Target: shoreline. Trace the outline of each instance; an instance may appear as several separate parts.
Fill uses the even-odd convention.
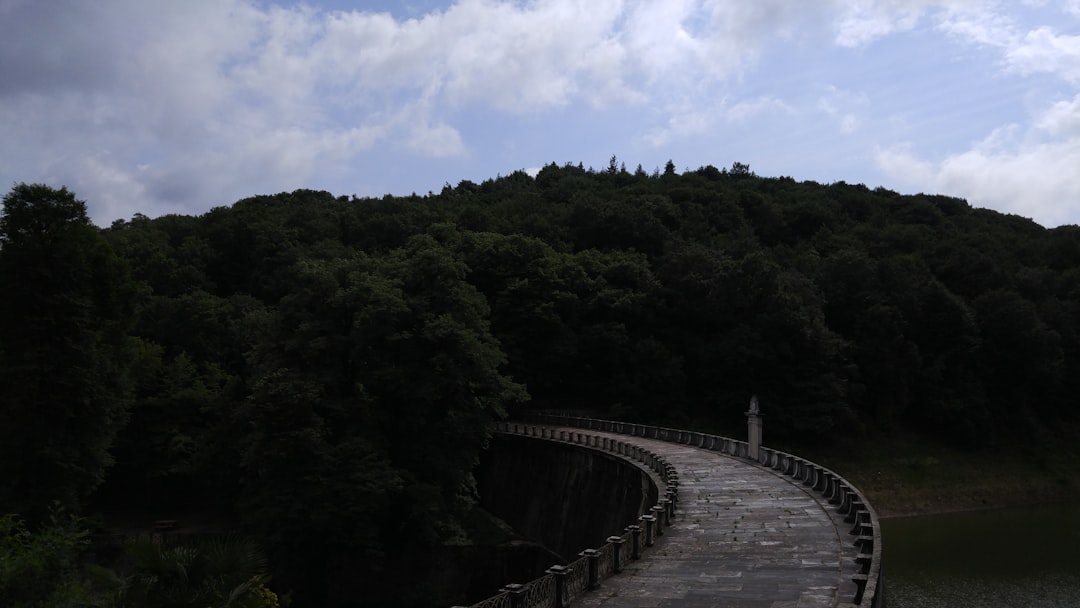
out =
[[[979,511],[1057,503],[1080,502],[1080,450],[1073,442],[1060,438],[1041,442],[1042,450],[1032,451],[1028,445],[1018,445],[1008,449],[970,451],[936,443],[911,433],[882,438],[857,450],[809,450],[811,459],[824,463],[856,486],[873,506],[880,519],[889,519]]]
[[[1075,497],[1066,499],[1051,501],[1023,502],[1006,504],[946,507],[932,510],[916,511],[884,511],[878,513],[878,520],[887,520],[906,519],[922,517],[930,517],[966,513],[974,513],[986,511],[995,511],[1020,508],[1075,504],[1080,506],[1080,498]],[[875,504],[871,498],[871,505]]]
[[[1005,509],[1053,504],[1080,503],[1080,493],[1073,485],[1060,485],[1049,480],[1027,477],[1008,480],[997,479],[993,484],[977,483],[949,485],[944,484],[910,485],[892,485],[888,487],[876,487],[874,483],[860,484],[853,480],[874,507],[880,519],[892,519]]]

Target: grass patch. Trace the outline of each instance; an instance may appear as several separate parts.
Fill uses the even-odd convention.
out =
[[[974,451],[941,444],[915,434],[899,434],[868,441],[859,448],[844,450],[806,450],[801,454],[837,472],[853,483],[865,494],[881,517],[887,517],[1003,507],[1046,502],[1080,500],[1080,447],[1063,436],[1044,438],[1037,442]]]

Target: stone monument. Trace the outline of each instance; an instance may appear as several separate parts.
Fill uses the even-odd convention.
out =
[[[762,437],[763,417],[760,413],[757,397],[754,394],[751,399],[749,409],[746,413],[748,421],[748,458],[754,461],[758,461]]]

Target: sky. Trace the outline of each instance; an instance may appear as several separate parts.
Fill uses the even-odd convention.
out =
[[[0,0],[0,187],[23,182],[65,186],[86,202],[93,222],[101,226],[135,215],[200,214],[248,196],[309,188],[362,197],[437,192],[445,185],[571,162],[604,169],[613,155],[630,168],[661,169],[670,158],[679,170],[746,163],[757,175],[830,183],[842,181],[910,193],[925,192],[963,197],[971,204],[1033,219],[1046,227],[1080,223],[1080,0],[472,0],[339,1],[200,0]]]

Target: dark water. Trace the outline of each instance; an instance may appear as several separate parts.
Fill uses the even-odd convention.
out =
[[[967,513],[884,520],[882,524],[888,608],[1064,608],[1080,608],[1080,504],[1016,508]]]

